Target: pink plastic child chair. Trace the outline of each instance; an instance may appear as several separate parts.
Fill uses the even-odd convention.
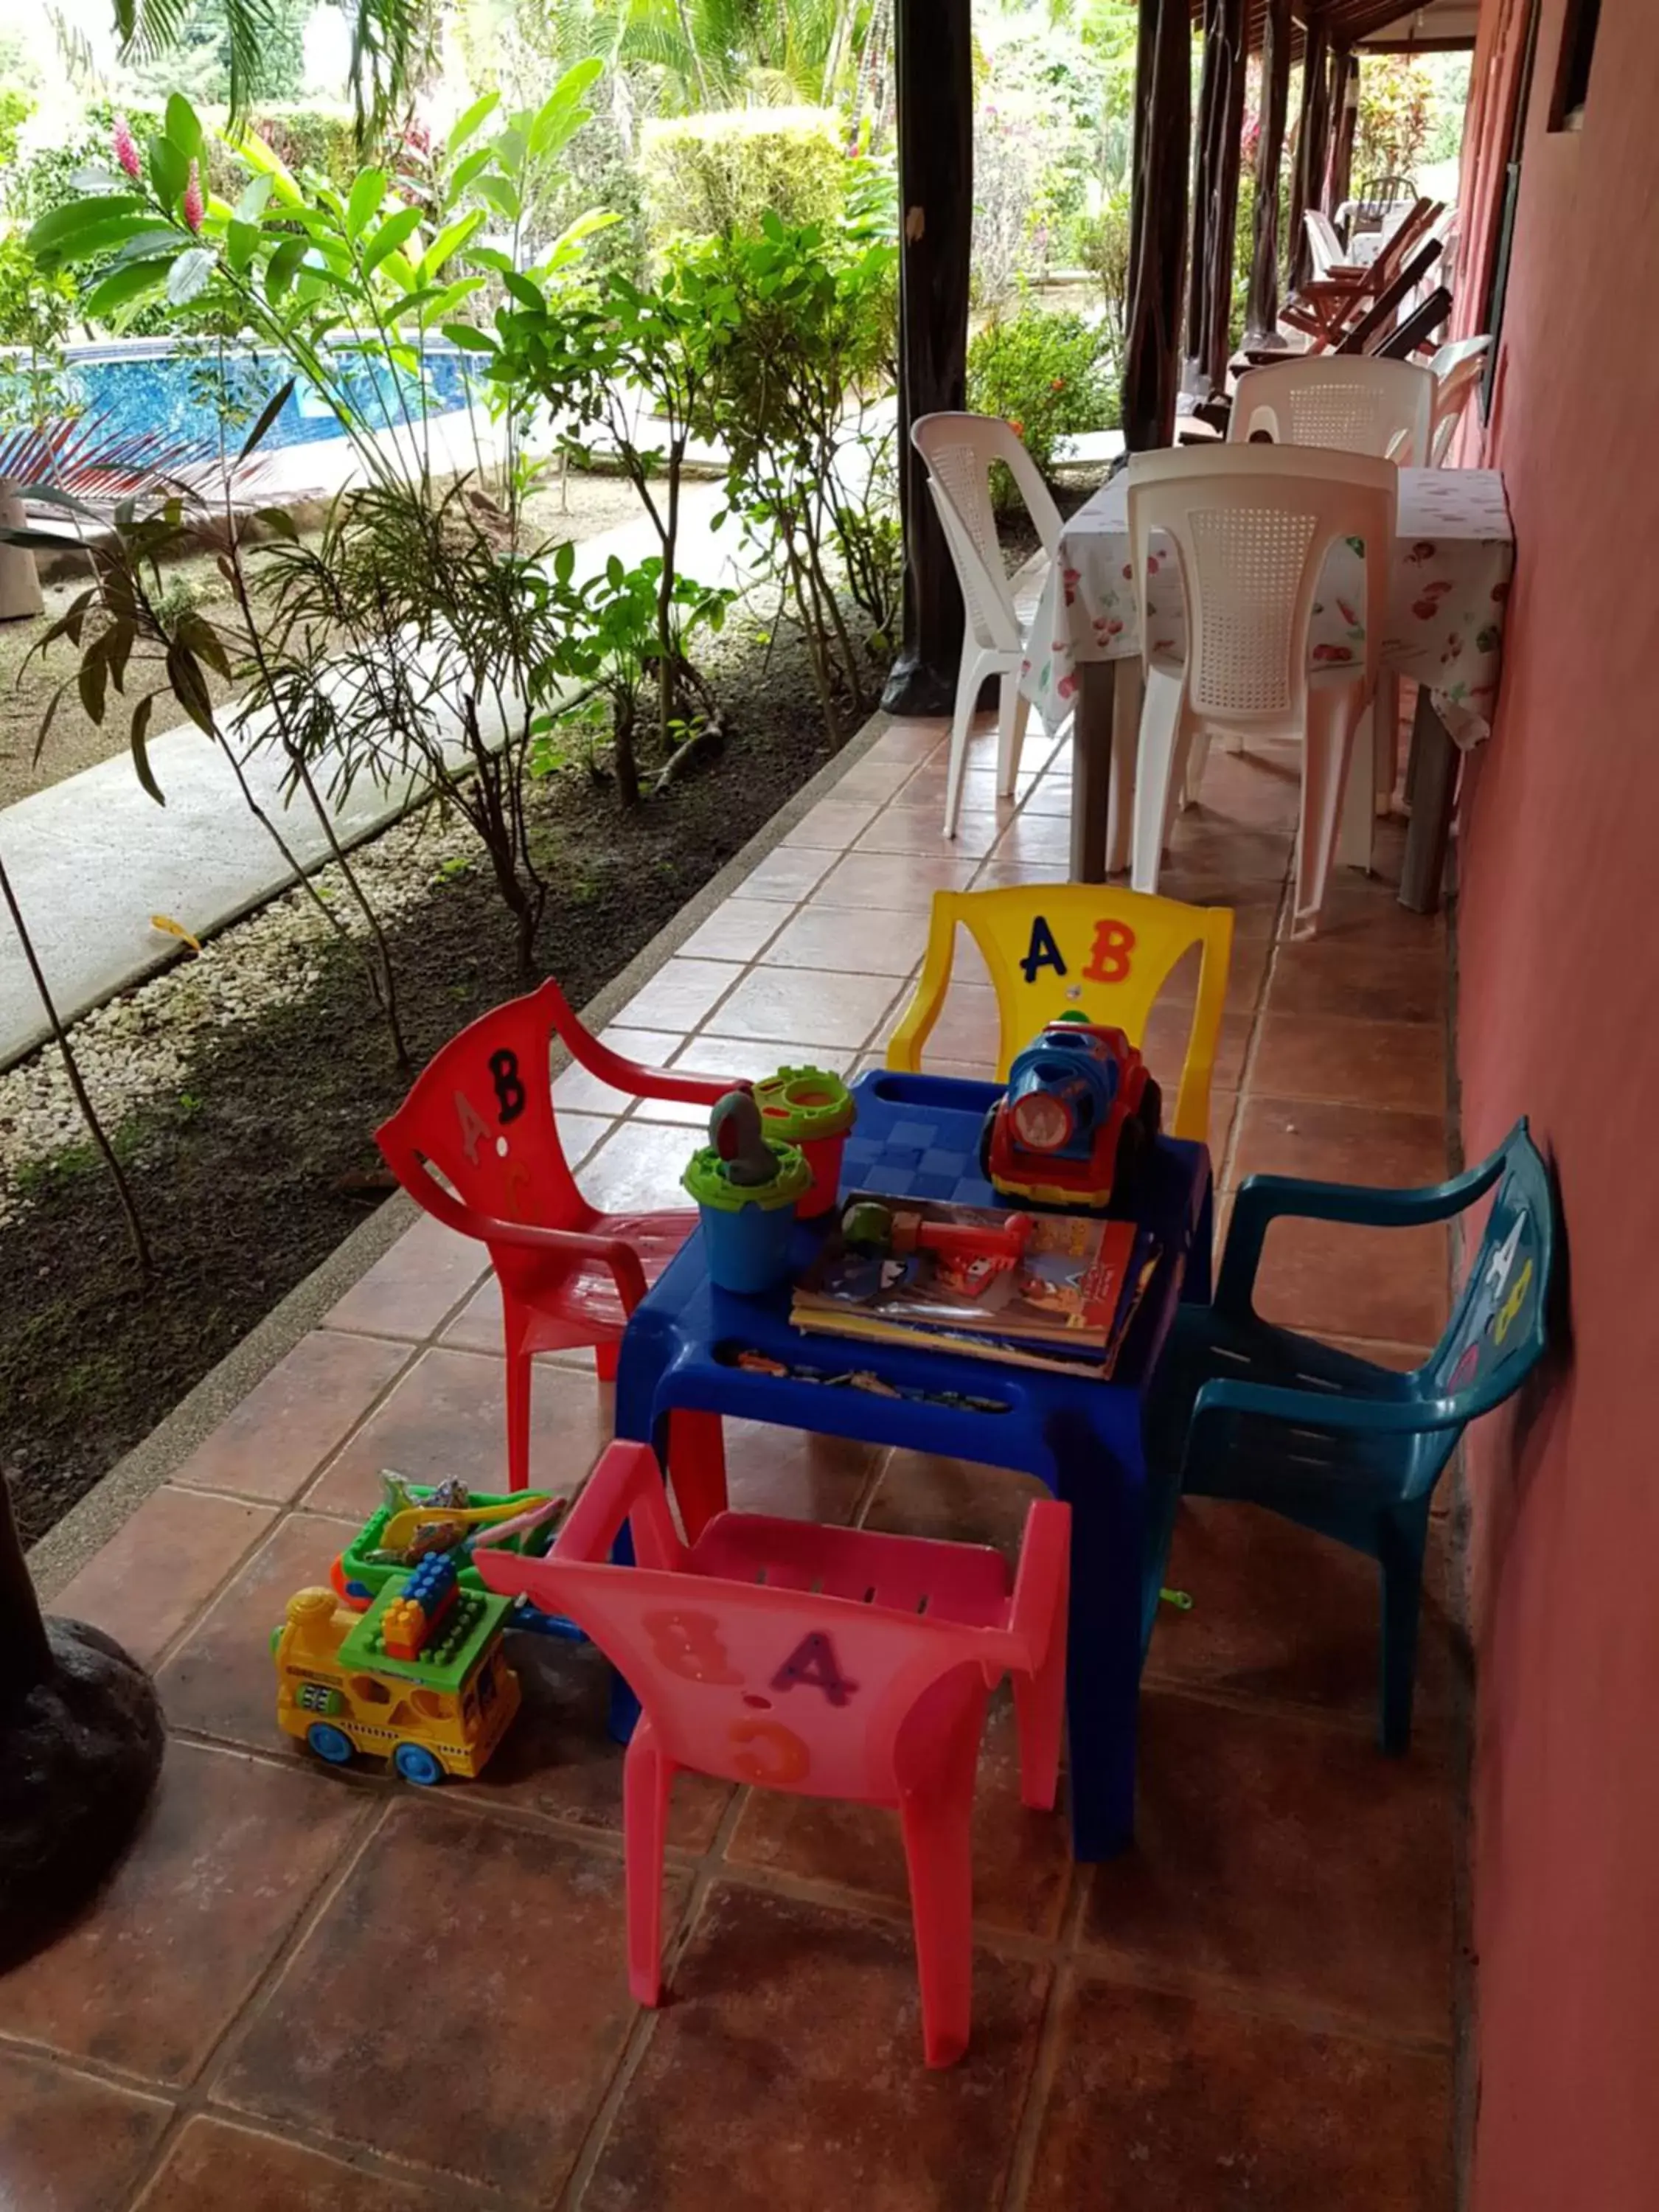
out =
[[[527,1486],[532,1355],[550,1350],[592,1346],[600,1378],[613,1378],[626,1318],[698,1221],[695,1208],[612,1216],[584,1200],[562,1150],[551,1091],[550,1042],[556,1030],[578,1063],[614,1087],[635,1095],[710,1107],[733,1085],[729,1081],[645,1068],[611,1050],[583,1027],[552,981],[491,1011],[453,1038],[421,1072],[403,1105],[377,1131],[377,1142],[399,1182],[423,1208],[451,1228],[486,1244],[500,1285],[505,1333],[508,1488]],[[693,1532],[726,1502],[720,1418],[678,1411],[672,1419],[670,1460],[683,1516]]]
[[[971,2010],[971,1809],[988,1692],[1006,1671],[1012,1675],[1018,1723],[1023,1802],[1044,1810],[1054,1803],[1061,1729],[1070,1508],[1046,1499],[1031,1506],[1012,1590],[1006,1561],[993,1549],[723,1511],[686,1547],[674,1531],[654,1456],[644,1444],[617,1441],[602,1455],[549,1557],[533,1561],[480,1548],[474,1563],[489,1587],[574,1620],[625,1676],[643,1706],[626,1759],[624,1803],[630,1990],[644,2005],[659,2002],[663,1864],[670,1784],[682,1768],[787,1791],[895,1807],[899,1812],[909,1875],[927,2065],[947,2067],[967,2048]],[[631,1523],[637,1566],[609,1565],[610,1549],[625,1519]]]

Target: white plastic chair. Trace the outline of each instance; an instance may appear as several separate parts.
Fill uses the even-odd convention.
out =
[[[1324,279],[1334,267],[1344,265],[1347,259],[1338,233],[1329,217],[1320,210],[1304,210],[1304,222],[1311,258],[1311,275],[1315,282]]]
[[[1437,350],[1428,365],[1436,384],[1431,433],[1430,466],[1442,467],[1471,393],[1482,377],[1492,339],[1487,335],[1447,342]]]
[[[1137,453],[1128,464],[1128,518],[1133,576],[1140,613],[1146,689],[1137,757],[1132,880],[1135,890],[1156,893],[1172,798],[1195,736],[1212,731],[1302,740],[1304,754],[1293,932],[1310,933],[1322,904],[1355,731],[1376,686],[1397,506],[1397,470],[1384,459],[1324,451],[1243,445]],[[1311,613],[1326,553],[1336,540],[1352,536],[1367,545],[1364,661],[1309,669]],[[1146,585],[1152,535],[1159,531],[1175,544],[1188,618],[1186,659],[1150,653]]]
[[[1229,428],[1229,441],[1248,441],[1256,432],[1269,435],[1277,443],[1387,457],[1401,466],[1431,466],[1432,426],[1438,386],[1429,368],[1382,356],[1323,355],[1251,369],[1238,379]],[[1374,797],[1373,811],[1387,812],[1397,774],[1398,678],[1385,670],[1376,686],[1376,711],[1362,744],[1363,766]],[[1345,856],[1358,866],[1370,866],[1371,842],[1369,817],[1356,803],[1345,843]],[[1195,783],[1189,781],[1186,796],[1195,797]],[[1193,765],[1201,774],[1201,750]]]
[[[1000,677],[998,790],[1006,795],[1013,793],[1030,706],[1018,687],[1026,645],[1000,553],[989,488],[990,469],[998,461],[1008,467],[1051,562],[1057,556],[1062,524],[1057,507],[1018,434],[1002,420],[963,412],[938,412],[916,420],[911,437],[927,465],[931,489],[952,556],[966,614],[948,762],[945,835],[956,836],[969,735],[981,686],[993,673]]]
[[[1228,430],[1229,442],[1245,443],[1263,432],[1276,443],[1389,458],[1404,466],[1427,466],[1436,385],[1428,368],[1402,361],[1365,356],[1322,355],[1280,362],[1245,371],[1238,379]]]

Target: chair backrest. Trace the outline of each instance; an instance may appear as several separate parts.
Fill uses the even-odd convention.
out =
[[[1006,1080],[1014,1057],[1050,1021],[1073,1011],[1120,1028],[1137,1044],[1143,1039],[1149,1014],[1176,967],[1195,945],[1200,957],[1196,996],[1170,1131],[1176,1135],[1206,1142],[1210,1091],[1224,1002],[1234,918],[1230,908],[1194,906],[1107,886],[1061,884],[934,894],[927,953],[917,989],[887,1048],[888,1066],[914,1073],[947,993],[958,923],[969,932],[983,958],[997,994],[1000,1031],[997,1076]]]
[[[1210,727],[1297,734],[1304,729],[1312,608],[1326,553],[1337,538],[1361,538],[1367,548],[1361,670],[1366,688],[1375,688],[1387,612],[1389,562],[1397,508],[1397,469],[1385,459],[1312,448],[1230,444],[1195,450],[1147,452],[1130,458],[1127,500],[1133,580],[1139,605],[1144,658],[1150,659],[1153,631],[1145,604],[1153,532],[1165,532],[1177,550],[1188,618],[1187,698],[1194,713]]]
[[[1440,349],[1431,365],[1437,379],[1431,446],[1430,465],[1442,467],[1469,398],[1484,374],[1491,339],[1484,337],[1454,342]]]
[[[1401,313],[1419,294],[1432,268],[1444,252],[1441,240],[1431,238],[1419,243],[1411,258],[1391,275],[1387,283],[1378,289],[1368,309],[1344,333],[1333,350],[1344,356],[1375,354],[1377,342],[1395,330]]]
[[[749,1571],[743,1581],[701,1571],[705,1547],[720,1545],[718,1520],[699,1541],[699,1571],[672,1526],[655,1455],[645,1445],[617,1442],[606,1449],[550,1555],[534,1561],[481,1548],[475,1561],[489,1587],[574,1620],[621,1672],[639,1698],[661,1750],[676,1766],[796,1793],[893,1804],[952,1716],[948,1676],[966,1705],[983,1696],[986,1682],[1025,1656],[1007,1629],[929,1617],[927,1596],[951,1569],[944,1547],[859,1542],[858,1589],[834,1590],[835,1533],[810,1523],[743,1516],[746,1528],[766,1534],[764,1580],[757,1579],[752,1547],[741,1553]],[[625,1515],[630,1525],[637,1565],[611,1565],[607,1553]],[[905,1731],[925,1698],[927,1729]]]
[[[1371,349],[1373,357],[1409,361],[1429,346],[1435,332],[1449,319],[1454,304],[1452,293],[1443,284],[1434,288]],[[1346,347],[1338,348],[1339,358],[1346,353]]]
[[[401,1183],[422,1206],[465,1234],[484,1237],[492,1220],[548,1227],[580,1227],[595,1217],[576,1187],[560,1142],[551,1092],[550,1038],[562,999],[550,982],[479,1018],[444,1046],[417,1077],[404,1103],[376,1132],[381,1152]],[[526,1264],[522,1255],[500,1246],[492,1252],[498,1270],[509,1275]]]
[[[1549,1173],[1522,1118],[1494,1153],[1463,1178],[1466,1207],[1497,1188],[1480,1244],[1440,1343],[1418,1376],[1424,1394],[1454,1402],[1459,1419],[1470,1420],[1511,1395],[1547,1346],[1549,1291],[1554,1258],[1555,1204]]]
[[[1316,280],[1325,277],[1333,267],[1343,262],[1345,257],[1340,240],[1330,218],[1319,210],[1305,210],[1304,218],[1311,258],[1311,275]]]
[[[939,412],[919,418],[912,426],[912,440],[928,468],[929,485],[951,549],[972,635],[981,647],[1018,652],[1022,642],[1020,628],[1002,558],[990,491],[990,469],[1000,462],[1010,471],[1049,557],[1057,551],[1062,525],[1055,503],[1018,436],[1006,421],[964,412]]]
[[[1247,370],[1237,380],[1228,434],[1229,443],[1248,443],[1265,431],[1274,443],[1390,458],[1405,466],[1426,466],[1436,384],[1428,369],[1404,362],[1326,355],[1282,362]]]

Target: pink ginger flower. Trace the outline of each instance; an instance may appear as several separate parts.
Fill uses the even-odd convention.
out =
[[[183,219],[192,233],[200,234],[204,214],[204,202],[197,161],[192,161],[182,204]]]
[[[140,155],[128,118],[123,113],[118,115],[113,126],[112,141],[115,156],[122,170],[131,178],[136,180],[141,177],[142,168]]]

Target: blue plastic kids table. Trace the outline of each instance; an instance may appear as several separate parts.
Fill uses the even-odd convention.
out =
[[[1137,1193],[1136,1218],[1157,1237],[1162,1255],[1109,1382],[926,1350],[805,1334],[789,1326],[789,1286],[760,1297],[735,1297],[709,1285],[700,1236],[693,1235],[629,1319],[620,1352],[616,1433],[664,1447],[668,1413],[678,1407],[1012,1468],[1034,1474],[1073,1510],[1067,1697],[1073,1849],[1078,1860],[1107,1858],[1132,1840],[1139,1672],[1158,1602],[1177,1498],[1177,1480],[1151,1477],[1142,1447],[1143,1398],[1181,1297],[1209,1298],[1212,1176],[1204,1146],[1162,1138],[1152,1150]],[[984,1113],[1000,1092],[991,1084],[881,1071],[854,1085],[859,1121],[844,1150],[842,1190],[1001,1206],[978,1170],[978,1141]],[[756,1371],[736,1364],[741,1351],[826,1375],[868,1375],[904,1395]],[[817,1224],[796,1224],[796,1273],[808,1263],[831,1212]]]

